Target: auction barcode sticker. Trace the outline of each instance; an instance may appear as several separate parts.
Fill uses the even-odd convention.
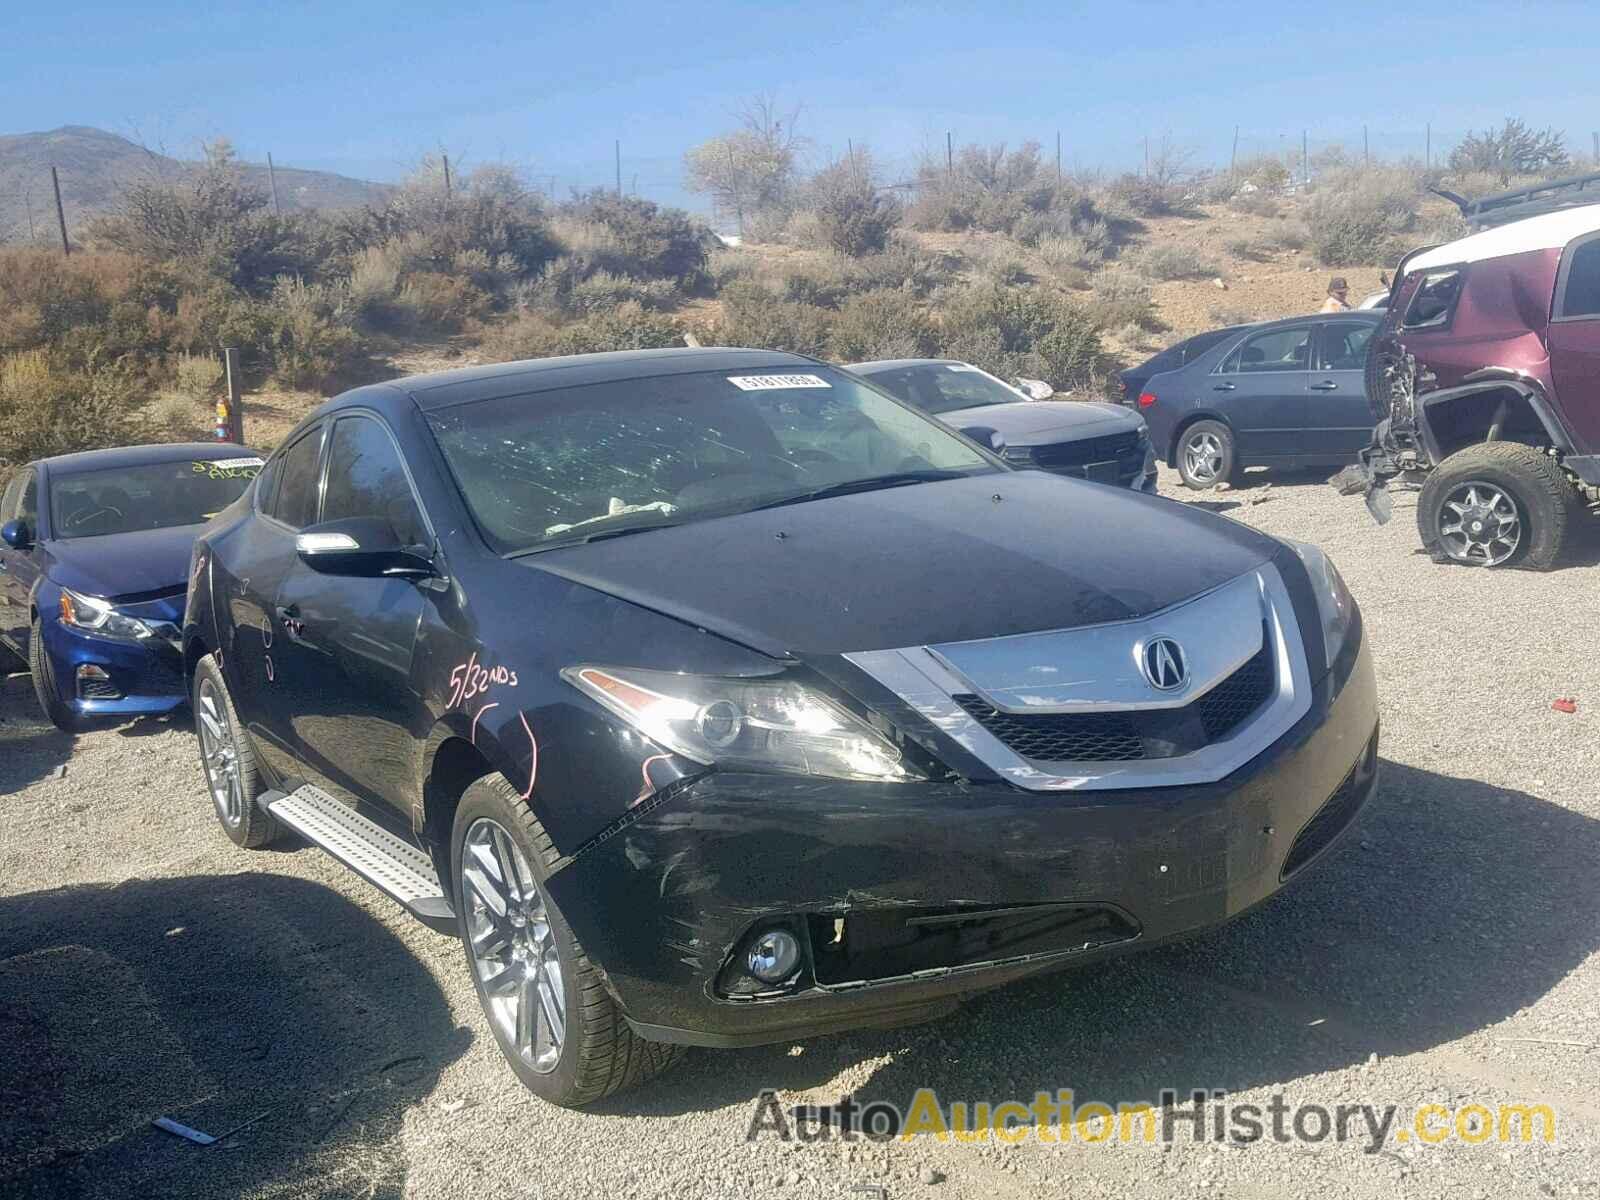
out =
[[[732,376],[727,379],[737,387],[746,391],[804,388],[831,388],[831,384],[814,374],[783,374],[774,375]]]
[[[264,459],[253,456],[218,460],[205,460],[212,466],[223,469],[234,469],[250,467],[259,467],[264,465]]]
[[[947,365],[947,369],[954,372],[975,372],[979,369],[967,363],[952,363]]]

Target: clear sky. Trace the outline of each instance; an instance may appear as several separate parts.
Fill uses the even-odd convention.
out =
[[[1136,168],[1146,135],[1192,148],[1198,161],[1226,163],[1236,124],[1243,152],[1336,141],[1359,153],[1366,124],[1374,153],[1422,153],[1429,121],[1436,155],[1467,130],[1513,115],[1567,131],[1571,150],[1587,153],[1600,120],[1600,4],[1463,0],[1183,3],[772,3],[683,5],[642,0],[515,3],[504,0],[413,0],[238,3],[213,0],[67,0],[11,5],[0,21],[0,134],[95,124],[190,158],[202,140],[226,134],[246,158],[395,180],[423,153],[443,149],[461,164],[504,160],[559,191],[613,182],[613,140],[621,139],[624,186],[669,203],[696,203],[681,190],[682,151],[731,124],[742,99],[762,90],[802,106],[814,162],[844,154],[848,138],[872,146],[896,173],[945,141],[1040,141],[1050,156],[1060,129],[1067,167]]]

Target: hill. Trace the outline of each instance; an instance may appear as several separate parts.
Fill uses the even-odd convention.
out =
[[[123,186],[152,176],[170,178],[198,170],[201,164],[156,153],[124,137],[92,127],[66,126],[46,132],[0,135],[0,239],[25,240],[29,235],[29,209],[36,237],[54,237],[55,221],[49,167],[58,167],[67,225],[73,236],[87,219],[113,209]],[[351,208],[379,200],[391,189],[384,185],[324,172],[274,164],[280,206],[285,210]],[[269,184],[266,164],[240,163],[248,180],[265,191]]]

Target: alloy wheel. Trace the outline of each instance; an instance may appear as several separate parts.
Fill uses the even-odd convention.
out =
[[[202,678],[199,685],[196,712],[203,766],[213,801],[222,820],[230,827],[238,825],[243,813],[243,792],[236,746],[225,702],[209,678]]]
[[[1447,554],[1456,561],[1472,565],[1492,567],[1505,562],[1517,552],[1522,540],[1522,523],[1520,511],[1514,499],[1498,486],[1480,481],[1468,481],[1450,492],[1443,500],[1439,514],[1439,539]]]
[[[523,853],[507,830],[490,818],[479,818],[468,828],[461,854],[461,881],[470,956],[487,1011],[503,1040],[532,1071],[546,1075],[559,1064],[566,1031],[566,1005],[563,970],[550,921],[550,914]]]
[[[1200,483],[1208,483],[1216,481],[1222,469],[1224,456],[1222,442],[1214,433],[1200,432],[1187,439],[1183,450],[1187,472],[1192,479]]]

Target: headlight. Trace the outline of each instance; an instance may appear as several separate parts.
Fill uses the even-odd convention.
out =
[[[119,612],[107,600],[86,596],[62,587],[59,604],[61,624],[105,636],[143,641],[155,635],[155,631],[143,621]]]
[[[1141,448],[1148,447],[1150,440],[1150,432],[1148,426],[1145,422],[1141,421],[1138,427],[1137,436],[1137,443]]]
[[[1318,546],[1287,540],[1287,544],[1302,558],[1309,574],[1321,621],[1328,668],[1332,668],[1341,651],[1353,620],[1354,602],[1342,577],[1330,558]]]
[[[916,777],[900,760],[899,751],[875,730],[827,698],[797,683],[707,677],[643,670],[582,666],[563,669],[562,677],[618,715],[649,739],[684,757],[706,764],[837,778],[898,781]]]

